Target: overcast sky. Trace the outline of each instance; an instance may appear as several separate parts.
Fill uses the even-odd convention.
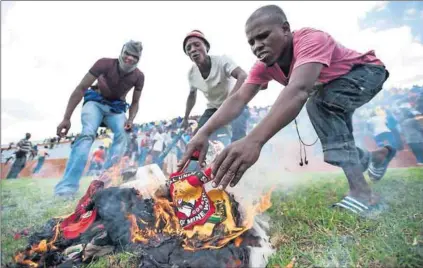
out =
[[[144,49],[139,68],[145,73],[145,84],[140,103],[140,108],[135,122],[142,122],[173,117],[184,114],[186,100],[189,90],[187,79],[187,72],[191,63],[182,50],[182,40],[191,29],[199,29],[203,31],[211,44],[210,54],[226,54],[248,72],[255,60],[245,38],[244,25],[249,15],[257,8],[266,4],[266,2],[161,2],[86,2],[1,2],[1,143],[16,142],[27,132],[31,132],[35,141],[55,135],[56,127],[62,119],[70,94],[96,60],[102,57],[118,57],[123,44],[130,39],[143,41]],[[403,2],[399,3],[377,2],[280,2],[270,2],[279,5],[284,9],[293,30],[303,27],[312,27],[327,31],[346,46],[362,52],[373,49],[387,66],[391,75],[385,86],[409,87],[414,84],[423,84],[423,46],[422,42],[423,6],[421,2]],[[283,87],[271,82],[267,91],[262,92],[252,101],[252,105],[271,105]],[[79,104],[73,115],[71,132],[78,133],[81,129]],[[204,111],[206,102],[202,94],[198,94],[197,103],[192,114],[200,114]],[[132,93],[126,99],[130,102]]]

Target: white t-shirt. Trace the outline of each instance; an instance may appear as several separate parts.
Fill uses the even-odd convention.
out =
[[[164,135],[159,133],[160,132],[156,132],[153,138],[154,142],[155,141],[153,149],[153,151],[156,151],[161,152],[163,150],[163,146],[165,139],[164,140]]]
[[[219,108],[224,101],[227,97],[229,93],[233,86],[235,79],[231,75],[232,71],[238,67],[227,55],[217,56],[211,55],[211,70],[209,76],[205,79],[203,78],[197,65],[194,64],[189,71],[188,76],[189,84],[191,88],[195,88],[203,92],[205,96],[208,101],[207,108]]]

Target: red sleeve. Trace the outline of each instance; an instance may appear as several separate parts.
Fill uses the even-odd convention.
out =
[[[103,59],[100,59],[93,65],[89,71],[89,73],[98,78],[101,74],[105,74],[106,73],[108,68],[109,68],[110,62],[110,60],[106,58],[101,58]]]
[[[299,35],[294,42],[294,51],[295,63],[293,69],[294,69],[306,63],[316,62],[321,63],[327,67],[330,65],[332,57],[333,52],[336,46],[335,40],[328,34],[322,31],[312,29],[308,29]]]
[[[266,89],[268,85],[268,81],[269,83],[273,79],[267,70],[267,69],[266,65],[262,62],[260,61],[256,61],[256,62],[251,69],[245,83],[257,85],[261,85],[261,89]]]

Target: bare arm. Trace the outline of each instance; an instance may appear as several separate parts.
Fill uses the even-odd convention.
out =
[[[260,85],[248,84],[244,83],[237,92],[224,101],[222,105],[213,115],[199,131],[198,134],[209,136],[216,130],[221,127],[227,124],[237,117],[242,111],[244,107],[258,92],[260,88]]]
[[[72,93],[69,99],[64,117],[64,119],[70,120],[71,117],[73,112],[82,99],[84,95],[84,91],[88,88],[94,83],[97,78],[88,72]]]
[[[238,80],[237,81],[230,93],[229,96],[231,96],[237,92],[244,82],[246,80],[247,76],[246,72],[242,69],[242,68],[238,67],[232,71],[231,76]]]
[[[190,113],[195,105],[196,101],[197,92],[196,88],[191,87],[191,88],[186,104],[186,109],[185,113],[184,120],[188,120]]]
[[[257,142],[261,145],[263,145],[280,130],[294,120],[299,113],[306,102],[311,91],[319,75],[323,65],[319,63],[307,63],[296,68],[293,72],[290,79],[290,83],[284,88],[268,113],[265,117],[248,135],[251,140]]]

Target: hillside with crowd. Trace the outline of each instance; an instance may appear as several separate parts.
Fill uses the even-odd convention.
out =
[[[423,87],[413,86],[412,88],[404,89],[393,88],[384,90],[373,100],[359,109],[354,115],[354,134],[359,145],[364,145],[366,139],[370,139],[379,147],[389,144],[399,150],[408,150],[414,155],[417,165],[423,165]],[[199,115],[189,117],[189,127],[183,130],[181,128],[183,117],[134,124],[132,130],[128,134],[128,144],[125,155],[139,166],[154,163],[158,164],[168,175],[176,170],[176,165],[182,156],[186,145],[190,140],[198,125]],[[19,168],[8,174],[9,179],[18,177],[19,173],[25,166],[27,160],[38,160],[32,171],[35,175],[42,169],[44,161],[55,158],[67,158],[70,151],[70,147],[79,134],[71,134],[63,138],[50,137],[40,141],[31,141],[25,138],[6,145],[2,145],[1,153],[2,153],[1,163],[12,166],[20,154],[26,154],[26,161],[19,164]],[[96,140],[92,147],[89,159],[89,166],[86,175],[99,174],[101,170],[113,141],[113,132],[102,126],[97,133]],[[247,132],[253,128],[265,117],[271,106],[263,107],[249,107]],[[283,136],[285,140],[297,140],[298,135],[293,122],[291,126],[281,131],[278,135]],[[299,122],[309,121],[304,108],[297,118]],[[314,132],[310,123],[307,128],[302,127],[302,135]],[[218,142],[211,145],[220,146]]]

